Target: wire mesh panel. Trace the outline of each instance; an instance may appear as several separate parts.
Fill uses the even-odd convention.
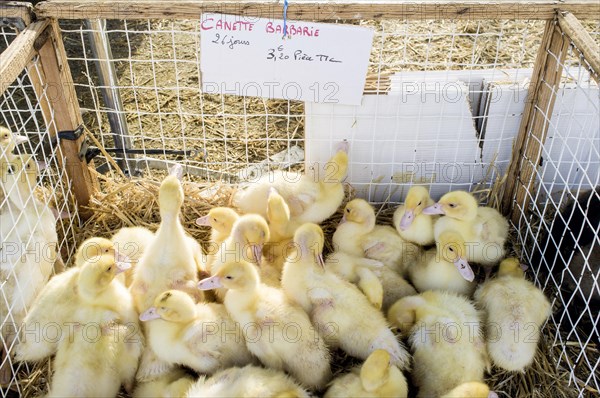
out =
[[[0,97],[0,126],[8,128],[0,130],[2,141],[0,208],[0,233],[2,240],[0,263],[0,316],[1,332],[0,349],[2,353],[0,364],[0,374],[2,378],[1,397],[22,393],[32,369],[23,363],[13,362],[11,356],[17,341],[23,319],[36,296],[54,272],[62,270],[63,264],[74,252],[78,217],[62,163],[62,153],[56,141],[50,134],[53,124],[53,120],[45,120],[41,103],[52,101],[52,90],[35,84],[42,81],[39,64],[36,59]]]
[[[0,23],[0,53],[5,50],[16,37],[18,33],[18,29],[15,27],[7,24],[5,25]]]
[[[555,300],[555,313],[549,322],[550,330],[556,330],[554,341],[558,362],[570,371],[570,381],[582,395],[598,391],[600,384],[598,373],[600,358],[598,351],[600,332],[599,316],[600,294],[599,276],[600,244],[598,236],[600,225],[598,210],[600,203],[600,94],[597,75],[576,45],[556,26],[551,46],[546,51],[550,66],[542,75],[539,84],[541,90],[554,97],[554,106],[544,106],[543,101],[535,104],[526,146],[528,155],[522,159],[523,167],[535,170],[533,185],[520,182],[515,203],[517,214],[516,228],[524,257],[535,267],[536,280]],[[534,126],[542,126],[539,131]]]
[[[431,184],[433,195],[438,196],[452,189],[489,189],[496,178],[502,174],[510,158],[510,149],[522,108],[512,109],[510,102],[490,108],[483,106],[492,84],[501,80],[521,85],[529,77],[544,22],[472,21],[409,21],[353,22],[373,28],[376,32],[370,63],[366,98],[362,107],[305,105],[299,102],[201,93],[199,21],[111,21],[105,24],[87,21],[62,21],[61,25],[76,86],[81,98],[86,122],[117,160],[127,159],[140,170],[156,167],[165,168],[164,162],[185,161],[189,171],[209,181],[224,179],[231,181],[247,179],[260,166],[279,168],[289,167],[303,160],[302,148],[306,145],[305,164],[327,161],[337,140],[348,139],[352,141],[348,181],[358,189],[358,194],[374,202],[401,201],[405,188],[416,182]],[[119,108],[105,102],[108,89],[120,98]],[[497,124],[486,126],[487,136],[482,135],[482,121],[495,117]],[[110,119],[117,114],[126,122],[125,130],[117,126]],[[113,86],[107,85],[106,69],[111,70]],[[110,46],[111,57],[95,48]],[[396,106],[380,105],[395,98],[400,100]],[[372,115],[367,120],[355,117],[360,112]],[[130,150],[121,150],[120,140],[127,141]],[[390,143],[382,153],[378,145],[382,142]],[[379,113],[370,108],[379,107]]]
[[[164,161],[184,160],[190,171],[210,181],[222,179],[237,179],[237,173],[250,165],[269,159],[274,155],[299,144],[303,137],[302,117],[303,107],[301,103],[281,100],[264,100],[257,98],[202,94],[200,87],[199,50],[199,21],[109,21],[104,28],[92,29],[82,21],[61,23],[76,87],[80,95],[87,125],[93,130],[116,159],[122,158],[123,154],[111,149],[120,138],[114,135],[114,125],[109,124],[109,115],[117,113],[123,114],[127,123],[124,135],[131,144],[127,157],[136,160],[139,169],[146,170],[150,167],[166,168]],[[95,58],[91,48],[94,38],[106,39],[112,49],[112,59]],[[101,87],[98,66],[107,62],[116,75],[114,87]],[[117,90],[123,105],[122,109],[109,109],[103,101],[102,89]]]

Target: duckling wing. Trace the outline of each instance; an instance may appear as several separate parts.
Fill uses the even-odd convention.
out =
[[[296,217],[302,214],[319,199],[320,193],[318,185],[309,180],[305,176],[298,185],[286,199],[289,207],[291,216]]]
[[[214,342],[215,338],[220,341],[220,337],[214,332],[217,332],[220,325],[216,324],[216,322],[210,322],[196,321],[187,329],[182,338],[184,345],[196,356],[209,361],[213,361],[218,363],[222,354],[215,348],[217,348]]]
[[[507,237],[509,226],[507,221],[497,210],[487,207],[480,207],[478,210],[478,221],[475,225],[475,233],[483,240],[487,242],[493,242],[503,244]]]
[[[50,325],[63,325],[71,321],[70,317],[73,309],[77,302],[77,296],[75,288],[75,282],[80,268],[73,268],[65,273],[57,275],[50,280],[39,294],[30,310],[24,320],[26,335],[21,339],[21,343],[17,347],[17,359],[21,361],[37,361],[54,354],[58,347],[58,342],[51,339],[38,338],[40,335],[33,335],[26,339],[32,327],[36,332],[40,332]]]

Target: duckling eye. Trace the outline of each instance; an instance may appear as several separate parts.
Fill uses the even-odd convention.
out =
[[[350,213],[351,210],[348,208],[346,210],[347,213]]]
[[[217,218],[213,218],[213,221],[216,222],[218,221]]]
[[[7,169],[8,174],[14,174],[15,172],[15,168],[11,165],[9,165]]]
[[[112,270],[112,266],[110,266],[109,268],[108,266],[107,272]]]
[[[104,253],[108,253],[109,251],[108,247],[107,249],[104,250]]]
[[[165,310],[167,309],[163,306],[159,308],[161,309],[160,310],[164,311]]]
[[[417,206],[421,206],[422,202],[421,200],[417,205]]]
[[[455,203],[451,203],[448,205],[452,208],[455,208],[456,206],[456,204]]]
[[[231,280],[234,278],[231,276],[226,276],[226,279]]]

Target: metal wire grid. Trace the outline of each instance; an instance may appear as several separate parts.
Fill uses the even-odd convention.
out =
[[[18,30],[14,27],[10,26],[0,25],[0,53],[5,50],[16,37],[18,34]]]
[[[195,21],[108,21],[105,27],[91,27],[83,21],[62,21],[61,25],[76,86],[81,99],[86,122],[106,147],[114,147],[115,141],[108,120],[110,115],[121,115],[128,125],[124,136],[138,152],[134,156],[139,168],[152,175],[143,159],[182,162],[197,169],[197,175],[210,181],[226,178],[235,181],[240,172],[252,166],[266,162],[275,168],[291,166],[289,160],[279,162],[272,157],[294,147],[317,146],[328,150],[318,155],[307,147],[306,162],[327,161],[336,142],[341,138],[352,139],[351,164],[348,181],[359,187],[360,195],[377,202],[386,197],[394,203],[402,199],[400,193],[413,182],[426,182],[432,186],[432,193],[438,196],[451,189],[489,188],[493,180],[505,169],[510,157],[510,144],[516,132],[515,121],[520,115],[509,114],[509,107],[487,109],[489,116],[508,126],[497,128],[496,135],[484,142],[477,128],[488,116],[479,104],[489,89],[488,82],[525,79],[533,63],[543,23],[523,22],[516,25],[505,21],[451,22],[365,21],[360,23],[375,28],[376,36],[370,62],[367,92],[380,97],[397,82],[424,85],[433,80],[443,83],[425,96],[443,96],[459,80],[467,86],[468,99],[459,115],[442,101],[432,114],[424,114],[424,106],[411,116],[378,114],[364,137],[349,131],[321,131],[305,137],[305,106],[299,102],[227,95],[210,95],[201,93],[199,23]],[[112,50],[112,59],[95,56],[90,38],[104,35]],[[115,72],[115,86],[103,86],[96,69],[98,63],[109,63]],[[109,109],[102,97],[102,90],[118,90],[123,105],[122,109]],[[397,131],[385,139],[380,132],[387,118],[395,118]],[[426,134],[420,136],[403,129],[404,118],[418,123]],[[430,176],[428,180],[419,175],[402,173],[410,165],[419,164]],[[457,140],[455,130],[446,124],[453,118],[467,132]],[[413,149],[409,156],[389,150],[394,145]],[[463,177],[444,175],[447,169]],[[459,77],[449,71],[462,71]],[[382,143],[388,151],[381,154]],[[429,103],[430,112],[436,105]]]
[[[12,132],[29,138],[29,142],[17,147],[17,155],[33,154],[36,160],[45,162],[46,168],[39,173],[37,183],[29,197],[19,199],[26,208],[23,212],[15,212],[8,203],[10,195],[15,192],[3,192],[0,208],[3,218],[3,223],[8,219],[8,225],[2,225],[3,234],[2,239],[3,254],[0,287],[0,325],[3,332],[0,336],[0,348],[10,354],[1,358],[0,366],[10,366],[12,378],[7,386],[0,388],[0,396],[5,397],[15,393],[22,395],[23,391],[19,374],[23,372],[29,373],[30,367],[23,363],[13,363],[10,355],[18,340],[13,339],[20,331],[22,319],[31,305],[33,297],[19,301],[14,298],[28,291],[39,291],[43,285],[36,285],[36,289],[16,275],[22,267],[35,267],[50,256],[47,251],[54,243],[59,257],[66,262],[75,252],[74,242],[79,218],[72,198],[65,169],[60,166],[61,149],[49,134],[54,127],[54,118],[46,122],[43,116],[41,103],[48,100],[46,87],[42,87],[36,95],[33,82],[41,81],[40,71],[37,61],[33,61],[28,68],[0,97],[0,124],[9,128]],[[39,208],[32,205],[37,200],[53,209],[63,217],[56,222],[57,242],[41,242],[38,238],[40,229],[46,227],[42,222]],[[9,248],[12,253],[16,247],[18,259],[10,258],[6,252]],[[25,312],[13,310],[16,305],[24,307]],[[33,212],[34,217],[25,217],[25,211]],[[5,181],[2,181],[2,190],[5,191]],[[31,219],[37,219],[36,223],[31,223]]]
[[[523,255],[528,262],[532,263],[536,282],[554,299],[555,313],[549,321],[558,332],[553,336],[559,363],[570,371],[570,382],[578,389],[580,396],[600,389],[598,345],[600,341],[600,300],[599,267],[600,245],[599,232],[600,224],[598,211],[600,200],[600,96],[597,82],[588,75],[589,66],[571,42],[563,67],[563,76],[560,86],[556,92],[556,101],[552,113],[536,106],[534,117],[541,118],[548,123],[546,141],[542,144],[536,136],[530,135],[527,145],[539,145],[543,165],[537,169],[535,189],[525,193],[531,201],[530,209],[516,204],[520,216],[516,228]],[[553,58],[560,59],[559,54],[549,54]],[[522,159],[535,167],[530,159]],[[541,84],[551,85],[544,79]]]
[[[108,120],[108,114],[121,113],[128,123],[124,137],[131,141],[132,148],[143,153],[138,154],[140,169],[150,172],[144,159],[184,162],[187,166],[196,167],[197,174],[210,181],[232,178],[235,173],[249,165],[258,163],[294,145],[301,145],[303,105],[298,102],[223,95],[207,95],[201,93],[199,58],[199,23],[192,21],[181,22],[175,21],[109,21],[105,30],[91,30],[82,21],[74,23],[62,22],[62,29],[77,90],[82,100],[82,111],[87,112],[86,120],[106,147],[115,147]],[[94,58],[90,46],[90,33],[105,35],[112,48],[113,59]],[[117,74],[116,87],[100,86],[96,66],[98,62],[110,64]],[[121,110],[108,109],[102,100],[102,88],[117,88],[124,104]]]
[[[504,173],[510,160],[513,140],[517,131],[524,105],[524,96],[517,95],[530,75],[543,24],[535,22],[470,21],[466,22],[438,21],[385,21],[377,23],[364,23],[377,28],[371,58],[368,90],[362,108],[330,104],[307,104],[306,150],[308,159],[326,160],[332,144],[345,137],[352,142],[349,179],[360,195],[373,203],[402,202],[409,187],[416,183],[429,185],[432,196],[436,198],[451,190],[459,189],[480,191],[484,199],[495,180]]]

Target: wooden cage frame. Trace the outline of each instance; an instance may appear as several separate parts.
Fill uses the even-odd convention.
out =
[[[587,63],[591,78],[600,83],[600,59],[595,42],[579,21],[583,19],[600,19],[600,2],[596,0],[544,0],[488,2],[471,0],[438,0],[434,2],[423,0],[339,0],[332,2],[325,0],[296,0],[291,2],[287,11],[288,18],[296,20],[323,21],[368,19],[372,20],[395,19],[418,20],[436,19],[485,20],[494,19],[547,21],[535,62],[522,120],[514,142],[506,180],[499,199],[502,211],[516,226],[528,212],[532,194],[537,191],[536,177],[550,121],[546,118],[534,117],[538,109],[553,110],[568,49],[572,43]],[[0,2],[0,20],[12,22],[22,30],[0,57],[0,94],[4,93],[24,71],[32,68],[35,59],[39,73],[30,73],[31,82],[41,101],[40,107],[51,136],[56,137],[60,132],[76,130],[83,122],[58,22],[62,19],[199,19],[204,12],[216,12],[250,16],[283,14],[283,2],[267,2],[256,0],[47,0],[34,7],[24,2]],[[99,188],[93,161],[88,162],[80,153],[85,136],[81,136],[76,140],[58,140],[64,158],[58,160],[64,168],[81,217],[85,219],[92,215],[87,205]],[[61,88],[61,92],[50,99],[42,94],[51,86]],[[366,91],[373,92],[373,82],[367,79]],[[388,83],[377,82],[375,93]]]
[[[513,148],[512,158],[507,173],[508,177],[501,201],[502,211],[516,223],[520,213],[515,205],[527,209],[529,197],[526,193],[534,189],[536,169],[531,164],[540,164],[540,147],[544,142],[549,121],[533,117],[535,108],[552,110],[560,77],[562,59],[548,57],[548,52],[566,54],[565,50],[572,41],[589,64],[592,77],[598,82],[600,75],[600,59],[594,41],[578,19],[597,19],[600,15],[600,3],[593,0],[567,0],[559,2],[546,0],[487,2],[468,0],[415,1],[395,0],[339,0],[333,3],[325,0],[297,0],[288,6],[287,14],[290,19],[321,21],[344,19],[400,19],[413,20],[436,19],[515,19],[546,20],[546,26],[535,64],[523,118]],[[32,8],[29,3],[9,2],[0,4],[0,18],[20,20],[25,28],[4,53],[0,61],[0,95],[29,65],[34,57],[39,57],[43,80],[32,82],[38,91],[50,84],[65,88],[64,94],[41,105],[45,119],[49,122],[53,109],[55,116],[55,129],[50,133],[54,136],[60,131],[72,131],[82,123],[76,96],[57,19],[152,19],[156,18],[179,19],[199,19],[203,12],[218,12],[251,16],[280,14],[283,10],[283,4],[253,0],[168,0],[161,1],[144,0],[47,0]],[[61,140],[60,145],[66,160],[67,172],[81,215],[86,216],[85,207],[98,186],[87,162],[79,156],[82,137],[76,141]],[[536,138],[534,145],[526,145],[530,133]],[[542,80],[551,84],[541,84]]]

